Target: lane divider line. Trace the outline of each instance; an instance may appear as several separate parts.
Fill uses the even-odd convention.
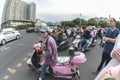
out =
[[[28,57],[31,57],[32,55],[32,53],[30,53],[29,52]]]
[[[5,75],[3,79],[6,80],[8,80],[10,76],[9,75]]]
[[[20,67],[24,64],[21,63],[19,63],[15,66],[19,68]]]
[[[23,61],[27,61],[28,57],[24,57],[26,58],[23,58]]]
[[[14,74],[16,71],[16,70],[9,67],[7,69],[10,73]]]
[[[7,71],[8,71],[12,74],[15,74],[16,71],[17,70],[9,67],[8,66]],[[25,57],[23,59],[24,62],[27,61],[28,58],[29,57],[33,56],[32,55],[32,53],[30,53],[29,52],[28,57]],[[5,80],[7,80],[11,77],[9,75],[5,75],[3,78]],[[23,64],[24,63],[19,63],[15,66],[18,68],[20,68]]]

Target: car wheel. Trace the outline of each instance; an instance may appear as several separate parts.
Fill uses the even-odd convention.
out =
[[[4,38],[1,42],[2,45],[5,45],[6,44],[6,40]]]
[[[20,36],[18,35],[17,34],[16,39],[20,39]]]

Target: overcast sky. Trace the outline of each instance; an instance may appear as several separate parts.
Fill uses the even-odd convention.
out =
[[[100,17],[109,17],[109,13],[112,17],[114,17],[118,20],[120,16],[120,12],[119,7],[120,9],[120,4],[118,0],[22,0],[24,1],[30,3],[28,2],[32,2],[36,3],[36,18],[39,18],[46,21],[55,21],[59,20],[59,21],[63,20],[67,20],[72,19],[78,17],[86,18],[91,17],[95,17],[93,16]],[[1,7],[0,8],[0,19],[1,21],[2,12],[5,0],[2,0],[0,3]],[[81,17],[80,15],[81,13]]]

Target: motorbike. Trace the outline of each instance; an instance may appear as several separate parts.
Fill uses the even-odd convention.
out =
[[[80,46],[80,44],[81,38],[79,34],[77,35],[76,35],[73,41],[71,46],[69,48],[69,54],[72,55],[73,55],[74,51],[77,51]]]
[[[61,78],[69,80],[73,79],[78,80],[80,80],[80,73],[78,68],[79,66],[87,61],[87,59],[84,53],[80,52],[81,51],[77,51],[73,54],[75,55],[69,56],[59,56],[57,60],[57,62],[55,66],[49,66],[48,68],[48,72],[49,74],[54,76],[56,78]],[[35,56],[33,55],[37,55],[36,52],[37,51],[34,51],[32,57],[27,60],[27,64],[30,69],[35,69],[36,70],[40,69],[43,64],[45,60],[46,59],[41,57],[37,58],[39,60],[35,60],[40,62],[33,62],[36,61],[31,59],[34,59]],[[38,67],[35,67],[37,66],[33,63],[36,63]],[[41,56],[41,54],[38,55]]]
[[[70,45],[69,46],[69,41],[66,39],[64,39],[59,45],[57,49],[59,50],[57,51],[62,51],[67,49]]]
[[[69,46],[69,42],[67,38],[68,37],[64,38],[60,44],[58,45],[57,50],[60,51],[66,50],[70,45]],[[57,37],[53,35],[52,36],[55,40],[57,43]]]

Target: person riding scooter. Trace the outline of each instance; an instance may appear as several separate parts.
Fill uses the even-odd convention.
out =
[[[66,50],[69,46],[69,42],[67,38],[65,38],[63,34],[64,34],[65,30],[60,26],[58,25],[56,30],[53,30],[52,35],[51,33],[52,36],[55,40],[57,44],[57,50],[60,51]]]
[[[56,38],[56,42],[59,47],[59,45],[63,40],[63,38],[64,34],[63,36],[64,30],[63,31],[62,26],[58,25],[57,26],[57,32],[55,34]]]
[[[90,39],[91,38],[90,31],[85,28],[87,27],[83,26],[82,38],[80,44],[81,42],[81,50],[83,53],[86,49],[87,51],[88,46],[90,42],[89,38]]]

